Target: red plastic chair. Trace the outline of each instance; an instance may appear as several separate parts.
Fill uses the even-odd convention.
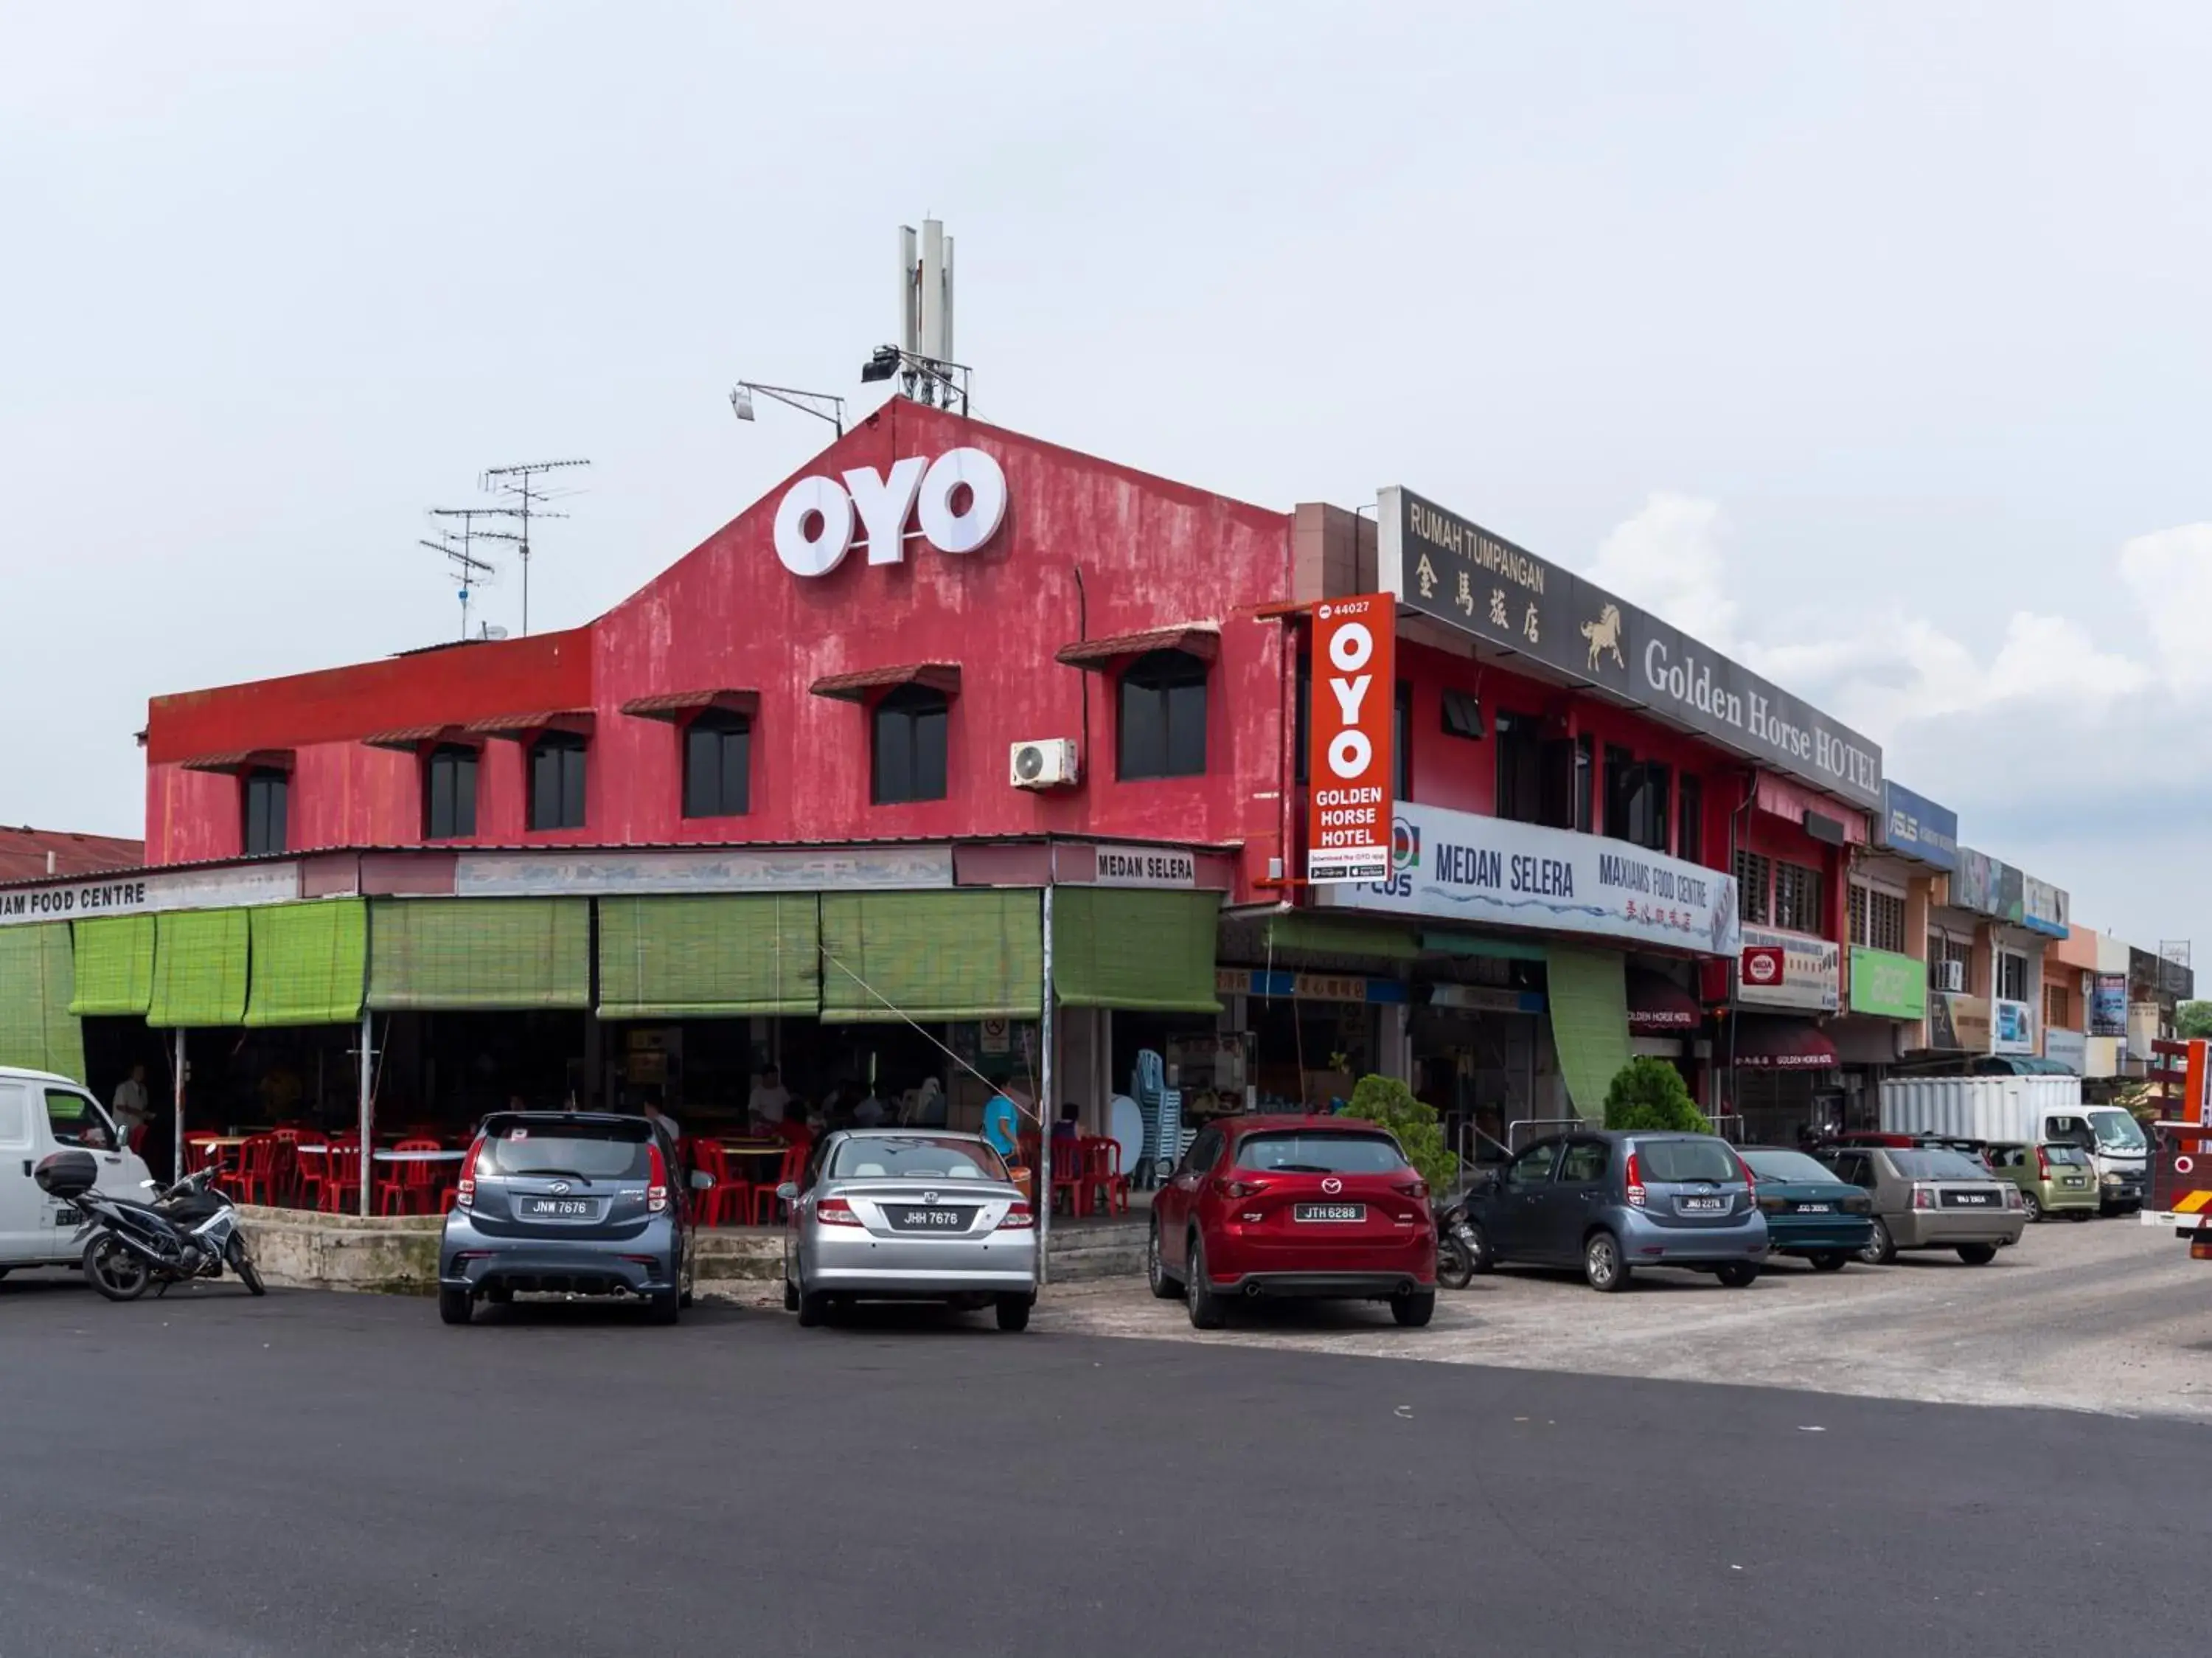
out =
[[[1085,1181],[1086,1142],[1079,1137],[1055,1135],[1051,1146],[1053,1159],[1051,1196],[1056,1210],[1062,1192],[1068,1196],[1070,1213],[1079,1217],[1089,1214],[1088,1194]]]
[[[321,1205],[324,1211],[338,1215],[356,1212],[360,1191],[362,1146],[357,1137],[332,1138],[326,1155]]]
[[[377,1210],[380,1216],[430,1214],[438,1189],[440,1164],[428,1161],[384,1163],[376,1181]],[[434,1138],[404,1139],[392,1149],[395,1152],[438,1152],[446,1149]]]
[[[248,1136],[240,1148],[236,1167],[225,1183],[240,1203],[266,1205],[270,1200],[276,1172],[277,1144],[273,1134],[264,1133]]]
[[[300,1161],[297,1149],[301,1138],[301,1131],[294,1128],[281,1128],[270,1131],[269,1137],[275,1143],[268,1203],[276,1205],[289,1205],[295,1198],[301,1180]]]
[[[692,1145],[692,1167],[714,1177],[714,1185],[707,1192],[696,1194],[695,1212],[702,1224],[712,1227],[733,1223],[741,1223],[750,1209],[750,1186],[744,1178],[732,1173],[731,1161],[720,1143],[700,1139]]]
[[[221,1137],[210,1131],[187,1132],[185,1137],[185,1167],[186,1173],[194,1173],[207,1167],[211,1161],[220,1161],[213,1143]]]
[[[776,1180],[757,1186],[752,1192],[751,1223],[757,1226],[773,1224],[779,1220],[778,1210],[781,1202],[778,1195],[778,1187],[786,1183],[795,1184],[803,1178],[810,1151],[810,1147],[795,1144],[786,1150],[779,1166]]]
[[[1118,1206],[1121,1212],[1128,1213],[1128,1181],[1121,1168],[1121,1149],[1118,1142],[1107,1137],[1085,1137],[1081,1142],[1082,1168],[1079,1202],[1086,1212],[1095,1196],[1097,1212],[1111,1216]]]

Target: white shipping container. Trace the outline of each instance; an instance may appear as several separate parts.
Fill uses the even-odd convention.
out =
[[[2080,1114],[2084,1110],[2080,1077],[2028,1075],[2024,1076],[1924,1077],[1884,1081],[1881,1091],[1881,1128],[1887,1132],[1930,1135],[1986,1141],[2033,1143],[2045,1137],[2042,1125],[2051,1114]]]

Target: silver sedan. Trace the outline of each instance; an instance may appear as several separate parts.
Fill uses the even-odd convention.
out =
[[[1036,1218],[1032,1205],[1012,1183],[998,1151],[979,1136],[945,1131],[888,1130],[841,1131],[817,1147],[802,1182],[779,1189],[790,1213],[785,1253],[785,1303],[805,1326],[821,1324],[830,1313],[857,1299],[940,1301],[969,1310],[993,1305],[1001,1331],[1025,1329],[1036,1299],[1037,1274]]]

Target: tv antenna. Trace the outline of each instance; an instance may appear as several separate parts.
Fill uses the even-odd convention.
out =
[[[452,532],[441,528],[439,540],[420,539],[419,546],[445,554],[459,584],[459,595],[461,609],[461,638],[467,639],[471,601],[477,588],[491,584],[497,572],[495,565],[473,555],[472,544],[474,539],[507,539],[501,533],[476,527],[476,519],[495,515],[498,509],[484,508],[429,509],[434,517],[459,521],[459,546],[453,544]]]
[[[517,521],[518,533],[475,532],[482,537],[512,540],[517,547],[522,570],[521,631],[526,637],[529,632],[529,563],[532,553],[530,530],[533,519],[568,517],[568,514],[547,509],[545,503],[565,497],[568,492],[556,495],[539,482],[546,474],[588,466],[589,460],[577,459],[512,465],[487,469],[479,483],[483,491],[503,497],[506,505],[477,510]]]

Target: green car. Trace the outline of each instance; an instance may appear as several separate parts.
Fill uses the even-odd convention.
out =
[[[1838,1271],[1869,1244],[1873,1236],[1872,1199],[1867,1192],[1839,1180],[1833,1172],[1802,1152],[1785,1148],[1741,1148],[1737,1155],[1752,1176],[1756,1203],[1767,1219],[1770,1253],[1802,1256],[1820,1271]]]
[[[2075,1145],[2060,1143],[1990,1143],[1985,1149],[1985,1160],[1996,1177],[2020,1187],[2029,1222],[2062,1214],[2075,1221],[2086,1221],[2101,1211],[2101,1193],[2098,1174],[2088,1152]]]

